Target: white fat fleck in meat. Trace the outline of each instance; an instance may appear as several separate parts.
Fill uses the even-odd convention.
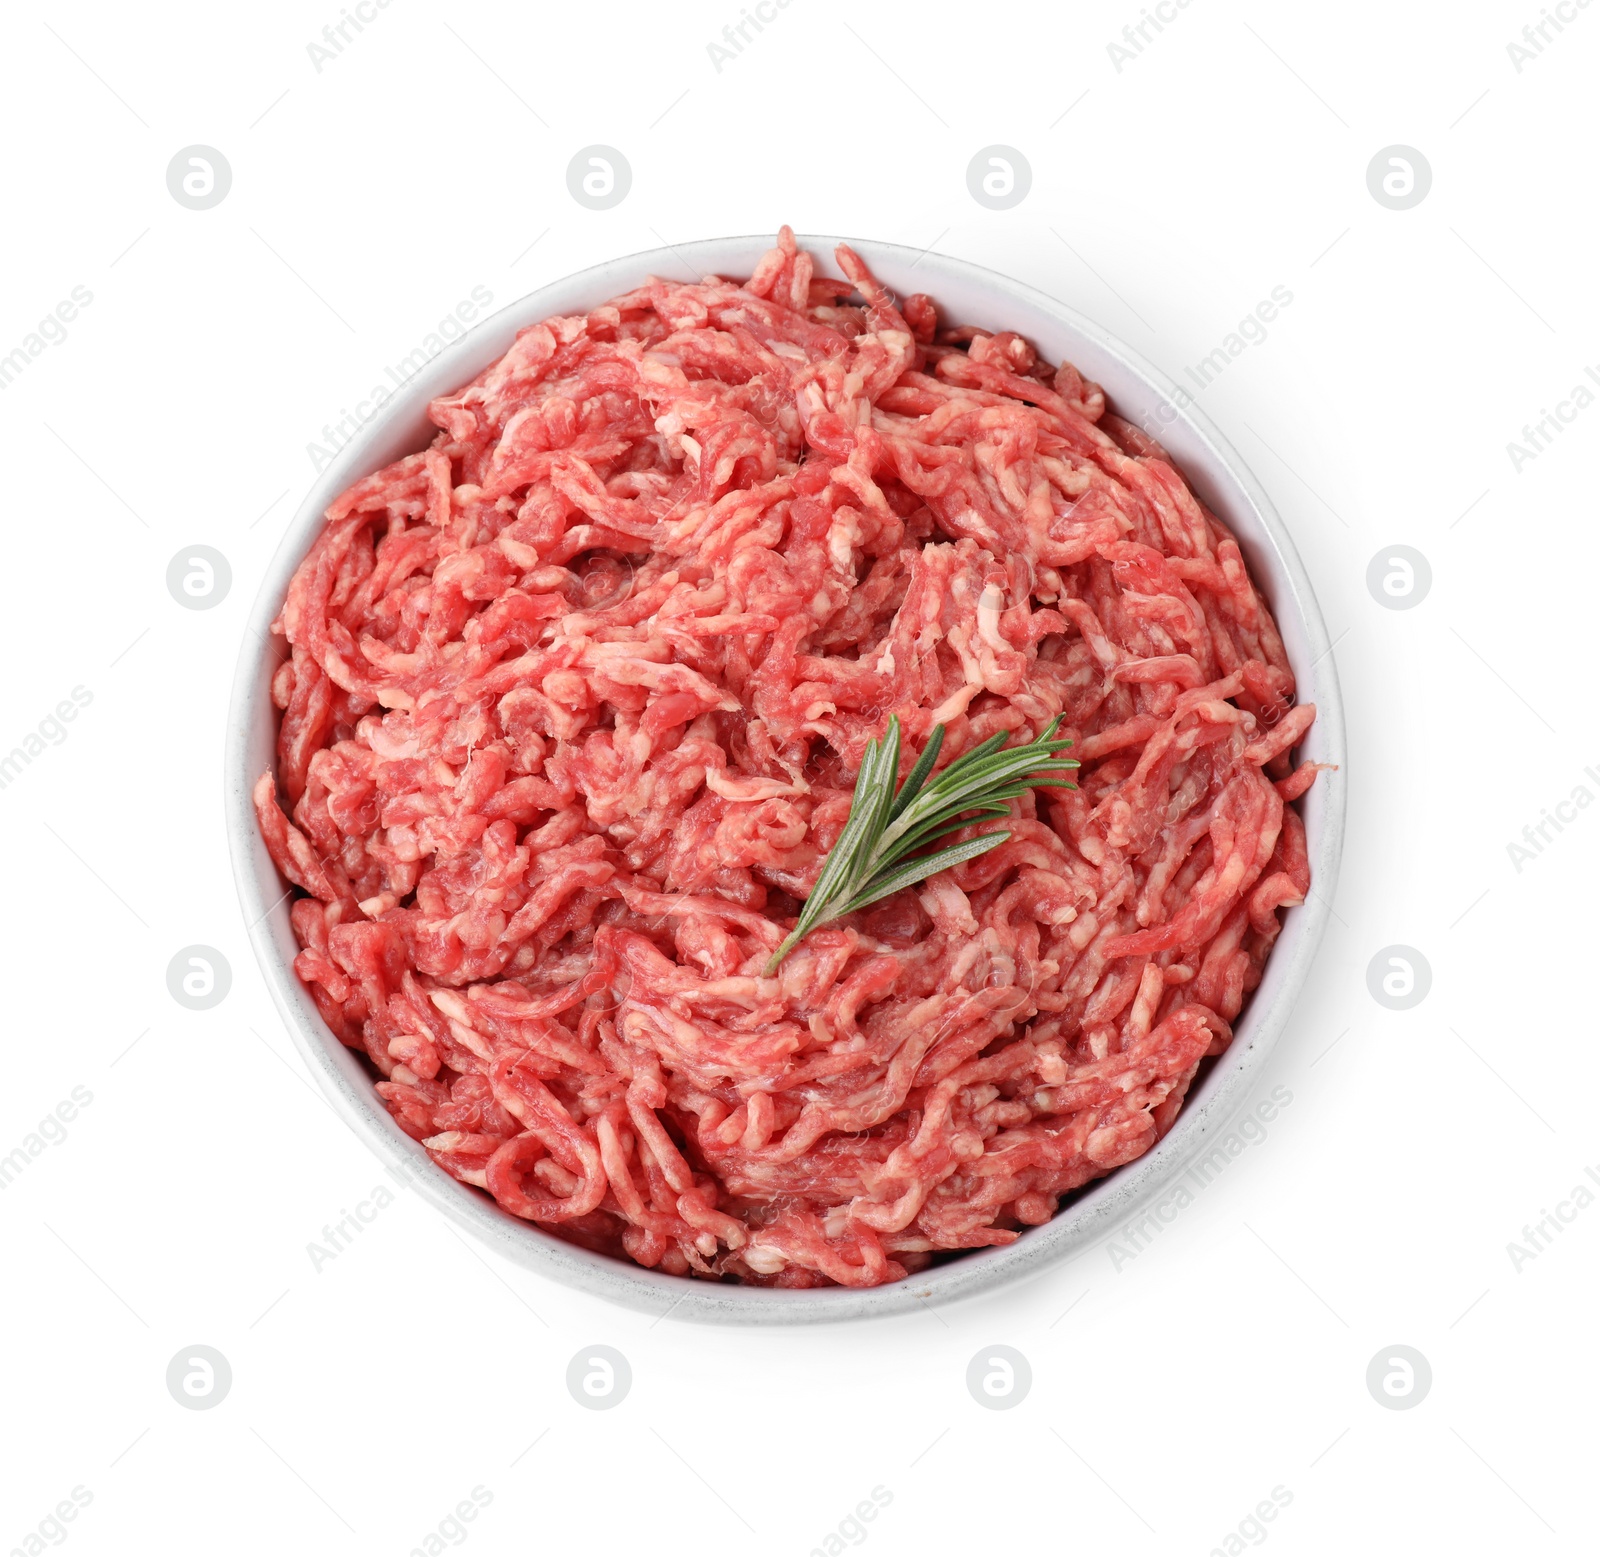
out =
[[[809,793],[809,786],[802,781],[784,781],[768,777],[730,777],[718,770],[707,769],[704,780],[707,788],[729,800],[753,802],[779,797]]]
[[[932,710],[929,717],[930,724],[949,723],[964,713],[974,697],[984,690],[982,681],[973,681],[958,687],[942,702]]]
[[[932,918],[948,931],[962,937],[977,936],[979,927],[967,896],[947,872],[928,879],[917,891],[922,905]],[[966,954],[964,950],[957,953],[958,958]]]
[[[762,1275],[775,1275],[784,1270],[789,1263],[783,1254],[762,1244],[758,1236],[748,1244],[743,1252],[744,1262],[754,1271]]]
[[[852,510],[841,508],[829,530],[828,543],[830,559],[841,572],[851,567],[853,559],[853,549],[861,543],[861,531]]]
[[[1000,634],[1000,621],[1004,598],[1002,591],[996,583],[990,582],[985,585],[980,596],[977,609],[977,619],[980,636],[990,647],[1008,653],[1013,652],[1012,647]]]

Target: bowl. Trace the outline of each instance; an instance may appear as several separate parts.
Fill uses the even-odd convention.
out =
[[[1225,1054],[1199,1079],[1174,1126],[1152,1151],[1075,1194],[1051,1222],[1026,1231],[1011,1245],[966,1253],[897,1283],[873,1288],[769,1289],[675,1277],[572,1246],[501,1209],[488,1195],[448,1176],[394,1122],[375,1092],[367,1062],[333,1036],[294,973],[288,893],[259,836],[250,797],[252,782],[273,763],[277,717],[268,688],[284,646],[267,631],[331,501],[352,481],[428,443],[434,430],[424,416],[428,400],[468,382],[511,345],[518,330],[553,315],[587,310],[655,275],[693,281],[707,274],[746,277],[773,240],[751,236],[693,242],[620,257],[545,286],[487,318],[423,366],[368,419],[316,481],[282,538],[252,608],[233,686],[225,767],[227,832],[247,933],[279,1012],[319,1086],[346,1123],[450,1221],[519,1266],[612,1303],[695,1321],[740,1324],[816,1323],[892,1315],[984,1293],[1039,1273],[1113,1233],[1224,1132],[1291,1016],[1327,923],[1340,860],[1345,811],[1344,728],[1339,688],[1326,629],[1294,544],[1263,488],[1189,396],[1164,390],[1160,372],[1093,324],[1043,292],[959,259],[874,241],[804,236],[797,241],[831,268],[834,245],[848,240],[892,292],[928,291],[953,322],[1021,332],[1051,361],[1068,360],[1103,387],[1118,414],[1145,427],[1165,445],[1197,493],[1236,535],[1255,581],[1277,618],[1302,700],[1315,701],[1319,712],[1300,755],[1333,764],[1301,801],[1315,889],[1305,904],[1287,911],[1284,928]]]

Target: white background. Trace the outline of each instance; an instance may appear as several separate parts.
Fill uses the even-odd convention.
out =
[[[93,1499],[62,1532],[73,1552],[410,1552],[478,1486],[493,1499],[464,1531],[470,1551],[813,1551],[879,1486],[893,1499],[862,1533],[870,1551],[1211,1552],[1277,1487],[1293,1499],[1260,1533],[1275,1552],[1579,1550],[1589,1525],[1600,1205],[1517,1270],[1506,1248],[1600,1163],[1590,982],[1598,813],[1586,810],[1518,871],[1506,847],[1600,765],[1593,682],[1596,407],[1518,472],[1505,446],[1599,365],[1592,186],[1600,7],[1583,11],[1518,73],[1506,52],[1538,4],[1288,6],[1196,0],[1119,71],[1107,51],[1139,4],[875,7],[797,0],[719,72],[707,52],[741,5],[387,7],[319,73],[307,54],[338,4],[46,6],[7,13],[0,355],[79,284],[94,302],[0,394],[6,596],[0,750],[22,741],[78,685],[94,700],[0,795],[7,996],[0,1155],[81,1085],[94,1101],[3,1190],[0,1551],[19,1546],[77,1486]],[[1131,1262],[1098,1248],[1007,1294],[875,1324],[804,1331],[706,1329],[600,1306],[480,1254],[408,1192],[320,1273],[305,1246],[381,1180],[377,1162],[322,1103],[273,1012],[247,946],[222,835],[221,760],[228,682],[257,580],[313,473],[306,447],[477,285],[502,303],[595,260],[661,244],[781,224],[931,247],[999,268],[1064,300],[1179,376],[1280,284],[1294,301],[1201,399],[1273,494],[1306,560],[1336,644],[1350,720],[1351,826],[1332,924],[1314,977],[1255,1094],[1293,1093],[1267,1134]],[[616,1410],[581,1411],[563,1385],[568,1359],[593,1342],[624,1352],[635,1382]],[[171,955],[194,942],[227,954],[234,987],[211,1012],[182,1010],[164,983]],[[567,162],[591,142],[622,149],[634,172],[629,197],[597,214],[567,195]],[[227,1356],[234,1383],[215,1410],[180,1410],[164,1384],[169,1358],[199,1342]],[[164,584],[169,558],[198,542],[226,555],[234,582],[216,610],[181,610]],[[1001,1343],[1030,1359],[1033,1389],[1014,1410],[980,1410],[963,1383],[970,1358]],[[165,187],[168,160],[194,142],[225,153],[234,186],[214,210],[184,210]],[[1033,169],[1029,198],[998,213],[968,195],[967,162],[994,142],[1021,149]],[[1434,1384],[1414,1410],[1382,1410],[1364,1383],[1369,1359],[1397,1343],[1426,1355]],[[1434,976],[1421,1005],[1394,1013],[1368,994],[1368,961],[1394,942],[1420,949]],[[1433,588],[1414,610],[1386,610],[1366,588],[1368,561],[1401,542],[1430,560]],[[1368,193],[1367,164],[1394,142],[1422,150],[1434,181],[1422,204],[1393,212]]]

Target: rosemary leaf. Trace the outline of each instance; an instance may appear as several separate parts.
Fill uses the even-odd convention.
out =
[[[795,926],[765,966],[770,976],[797,943],[814,929],[1001,845],[1012,835],[1006,830],[991,831],[928,853],[915,852],[977,821],[1009,815],[1010,804],[1035,786],[1076,787],[1061,775],[1080,764],[1059,754],[1073,743],[1055,736],[1059,715],[1034,742],[1006,749],[1004,732],[993,736],[932,777],[945,735],[945,725],[937,725],[903,785],[896,789],[902,734],[897,716],[892,716],[883,737],[867,742],[846,824],[828,855]]]

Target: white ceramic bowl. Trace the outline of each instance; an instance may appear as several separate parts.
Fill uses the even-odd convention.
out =
[[[898,1284],[869,1289],[771,1290],[677,1278],[581,1250],[500,1209],[489,1196],[449,1177],[392,1120],[376,1094],[365,1061],[335,1039],[291,969],[295,946],[283,883],[260,840],[250,801],[251,783],[272,764],[277,721],[268,686],[282,648],[267,630],[330,502],[352,481],[427,443],[434,430],[424,416],[429,399],[467,382],[509,347],[519,329],[550,316],[587,310],[657,274],[682,279],[748,275],[772,239],[752,236],[702,241],[620,257],[542,288],[492,315],[426,365],[361,429],[312,488],[283,537],[253,606],[234,682],[226,759],[226,816],[236,880],[250,939],[281,1015],[320,1086],[347,1122],[449,1219],[519,1265],[607,1300],[687,1319],[731,1323],[800,1323],[889,1315],[980,1293],[1041,1271],[1107,1234],[1149,1200],[1225,1129],[1290,1018],[1325,927],[1339,866],[1345,810],[1344,731],[1340,694],[1325,627],[1295,547],[1265,492],[1207,418],[1162,391],[1160,373],[1095,326],[1045,294],[965,261],[883,243],[848,239],[891,291],[930,293],[950,321],[1021,332],[1051,361],[1066,359],[1104,386],[1113,408],[1163,441],[1197,492],[1236,534],[1254,578],[1276,615],[1302,698],[1320,710],[1301,755],[1341,766],[1321,776],[1302,803],[1315,891],[1306,904],[1288,911],[1284,929],[1228,1050],[1194,1090],[1176,1124],[1156,1148],[1082,1192],[1049,1224],[1027,1231],[1010,1246],[969,1253]],[[832,272],[833,237],[803,237],[798,241]]]

